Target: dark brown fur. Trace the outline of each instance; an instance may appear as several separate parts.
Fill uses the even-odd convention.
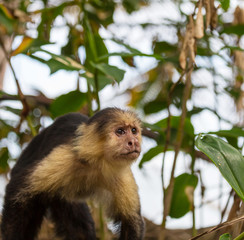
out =
[[[87,206],[84,201],[89,198],[104,204],[108,217],[112,218],[120,230],[120,240],[138,240],[143,238],[144,225],[140,212],[140,205],[137,186],[130,168],[131,163],[138,157],[140,150],[141,136],[140,121],[134,113],[114,108],[108,108],[99,112],[89,119],[80,114],[68,114],[59,118],[49,127],[36,136],[23,152],[11,173],[11,180],[7,186],[3,211],[2,228],[3,240],[33,240],[37,234],[43,218],[47,210],[51,212],[52,218],[55,224],[57,235],[67,240],[96,239],[93,222]],[[123,130],[121,135],[118,129]]]

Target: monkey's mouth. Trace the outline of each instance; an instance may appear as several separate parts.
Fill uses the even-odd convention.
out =
[[[136,155],[136,156],[140,154],[140,151],[136,150],[132,151],[125,153],[120,154],[123,156],[127,156]]]

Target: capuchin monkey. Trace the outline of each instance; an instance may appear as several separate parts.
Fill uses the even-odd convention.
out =
[[[103,204],[106,210],[107,216],[113,220],[120,234],[119,240],[138,240],[143,239],[144,229],[144,223],[140,211],[140,205],[137,186],[130,168],[133,161],[137,159],[141,150],[141,131],[140,120],[133,112],[116,108],[107,108],[97,113],[90,118],[78,113],[71,113],[58,118],[55,122],[36,136],[25,149],[11,172],[11,179],[6,188],[5,200],[3,208],[1,229],[3,240],[35,240],[44,216],[48,213],[54,223],[57,236],[65,240],[96,240],[94,223],[85,200],[91,199]]]

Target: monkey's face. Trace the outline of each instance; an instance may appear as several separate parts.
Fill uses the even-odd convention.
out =
[[[106,147],[106,154],[111,155],[112,153],[112,157],[113,159],[122,160],[130,160],[132,161],[138,158],[140,154],[141,150],[141,131],[140,126],[139,126],[135,124],[130,124],[126,125],[121,124],[119,125],[113,126],[113,128],[108,137]]]

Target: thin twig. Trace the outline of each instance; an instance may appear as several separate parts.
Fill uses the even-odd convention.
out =
[[[221,229],[225,227],[227,227],[239,222],[244,220],[244,216],[237,218],[233,220],[222,223],[210,229],[209,230],[198,235],[197,236],[190,239],[188,240],[194,240],[198,239],[203,236],[209,234],[213,232]]]
[[[174,174],[177,160],[181,145],[182,145],[183,136],[185,120],[187,111],[187,107],[186,104],[188,99],[189,99],[191,87],[191,74],[194,66],[192,64],[186,73],[186,86],[185,86],[183,98],[182,103],[182,112],[181,116],[178,130],[176,140],[175,148],[175,152],[173,164],[171,172],[170,182],[166,193],[167,193],[165,197],[164,198],[164,211],[163,216],[162,227],[165,228],[166,222],[166,217],[168,216],[170,209],[171,202],[173,193],[174,181]]]
[[[0,39],[0,46],[1,46],[6,59],[10,67],[14,77],[14,79],[16,83],[17,88],[19,97],[23,106],[22,114],[21,114],[22,116],[20,117],[25,117],[27,116],[29,111],[29,107],[27,103],[24,95],[22,91],[18,80],[12,65],[10,59],[9,55],[6,50],[3,42],[1,38]]]

